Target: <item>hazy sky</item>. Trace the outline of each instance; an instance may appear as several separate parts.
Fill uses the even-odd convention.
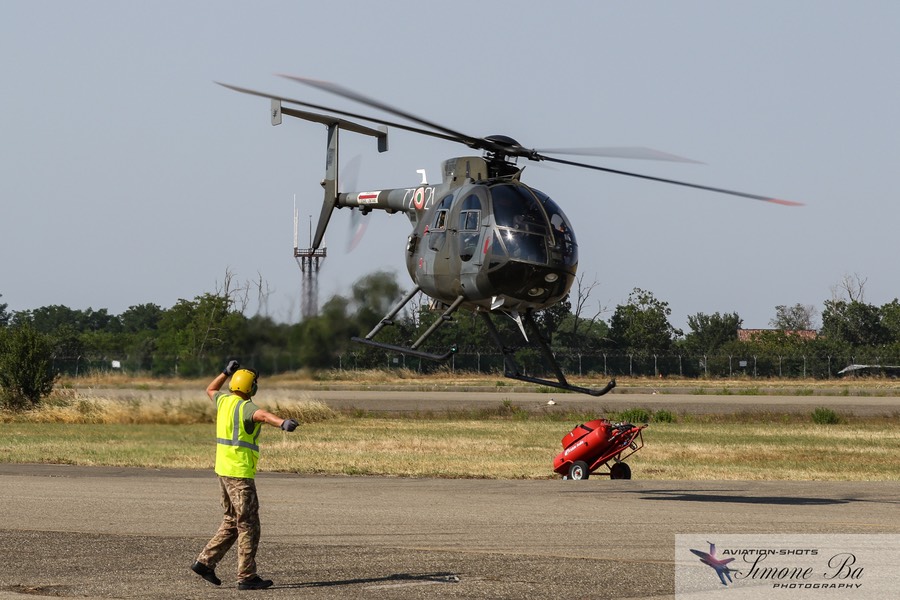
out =
[[[308,218],[320,210],[326,128],[289,118],[280,128],[269,125],[268,102],[221,88],[214,80],[364,112],[359,106],[274,76],[283,73],[330,80],[472,135],[508,134],[529,147],[646,146],[702,161],[702,165],[587,158],[604,166],[806,202],[806,207],[792,208],[561,166],[528,166],[523,179],[553,197],[573,220],[580,247],[579,273],[598,283],[591,300],[612,309],[640,286],[671,305],[673,326],[685,328],[689,313],[738,312],[747,327],[766,327],[778,304],[814,304],[818,310],[847,273],[865,278],[866,301],[880,305],[900,295],[896,229],[900,226],[897,172],[900,166],[900,3],[894,1],[802,1],[488,2],[482,1],[156,2],[2,0],[0,4],[0,223],[0,301],[14,311],[55,304],[120,313],[132,305],[151,302],[166,307],[220,287],[228,270],[239,281],[263,279],[271,292],[262,310],[279,321],[296,322],[300,312],[300,270],[293,258],[293,195],[302,213],[301,245],[308,245]],[[363,243],[348,255],[349,210],[337,211],[325,239],[329,254],[320,276],[320,303],[374,269],[394,270],[403,286],[411,285],[403,261],[409,223],[405,216],[372,213]],[[360,155],[359,189],[413,186],[422,167],[437,182],[441,160],[473,152],[463,146],[393,130],[388,154],[378,154],[373,139],[343,134],[342,163]]]

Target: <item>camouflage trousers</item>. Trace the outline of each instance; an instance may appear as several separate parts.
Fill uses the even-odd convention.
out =
[[[224,514],[223,520],[217,532],[199,555],[197,560],[213,569],[237,540],[238,546],[238,580],[251,579],[257,572],[255,559],[261,532],[259,516],[259,503],[254,479],[236,478],[219,476]]]

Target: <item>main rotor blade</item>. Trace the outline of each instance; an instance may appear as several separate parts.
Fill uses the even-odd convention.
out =
[[[333,83],[282,74],[282,77],[350,99],[431,128],[437,131],[422,129],[399,123],[293,99],[277,96],[223,83],[215,82],[224,87],[240,92],[308,107],[368,121],[420,134],[465,144],[473,148],[486,150],[512,156],[521,156],[532,160],[550,162],[698,189],[789,206],[803,206],[803,203],[698,184],[647,175],[552,157],[545,154],[579,154],[674,161],[679,162],[697,162],[688,159],[646,148],[587,148],[551,149],[540,151],[527,149],[515,143],[511,144],[484,138],[473,137],[416,116]]]
[[[281,77],[331,93],[343,97],[415,122],[443,133],[462,143],[474,148],[483,148],[487,145],[493,147],[491,143],[481,138],[477,138],[454,130],[412,114],[334,83],[284,74],[280,74]]]
[[[702,162],[646,147],[586,147],[584,148],[568,148],[538,149],[534,151],[543,154],[553,154],[595,156],[631,159],[665,161],[698,164],[704,164]]]
[[[726,189],[646,175],[588,164],[550,157],[542,156],[542,159],[551,162],[585,168],[643,179],[709,191],[789,206],[802,206],[805,204],[798,202],[752,194]]]
[[[399,129],[455,142],[460,142],[458,138],[432,131],[422,129],[405,124],[395,122],[359,114],[294,99],[253,90],[233,85],[220,82],[214,82],[219,85],[237,92],[299,105],[314,109],[328,111],[336,114],[369,121],[375,123],[392,127]]]

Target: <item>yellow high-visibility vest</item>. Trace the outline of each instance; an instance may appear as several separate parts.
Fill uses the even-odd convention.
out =
[[[246,431],[244,425],[243,408],[250,401],[233,394],[222,393],[217,396],[217,447],[215,472],[221,476],[254,479],[259,458],[258,440],[261,429],[261,423],[255,423],[252,431]]]

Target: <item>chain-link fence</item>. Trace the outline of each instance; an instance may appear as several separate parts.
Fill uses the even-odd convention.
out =
[[[723,355],[598,353],[582,353],[575,351],[558,351],[555,355],[564,372],[573,376],[640,377],[728,378],[737,376],[755,378],[804,378],[825,379],[842,376],[839,371],[852,364],[881,365],[900,365],[900,356],[885,356],[874,352],[843,355]],[[167,377],[201,377],[216,373],[221,369],[224,357],[185,358],[153,355],[140,357],[56,357],[53,361],[53,372],[70,376],[103,373],[146,374]],[[504,358],[501,353],[460,352],[452,355],[446,363],[439,363],[380,350],[367,348],[361,351],[342,354],[324,362],[319,368],[328,370],[403,369],[426,373],[442,370],[488,374],[503,374]],[[242,363],[257,369],[264,375],[293,372],[305,368],[295,355],[286,352],[239,357]],[[528,375],[552,377],[552,372],[543,365],[537,353],[525,349],[516,355],[517,361]]]

